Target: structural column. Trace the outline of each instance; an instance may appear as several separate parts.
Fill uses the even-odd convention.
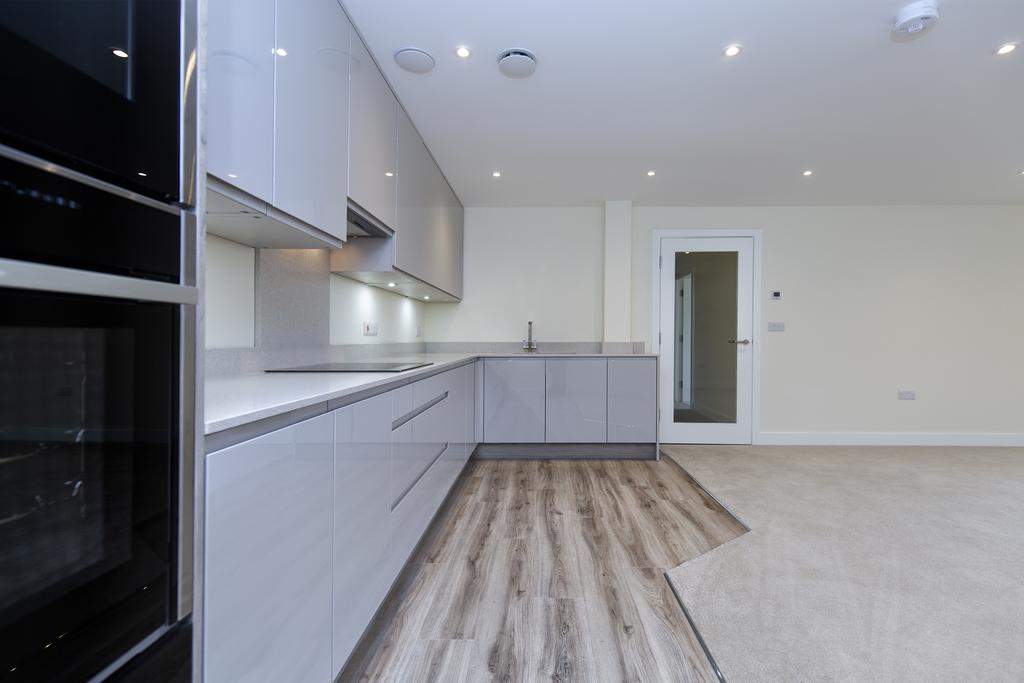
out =
[[[631,273],[632,201],[605,201],[604,254],[604,305],[603,310],[604,330],[603,339],[604,343],[631,343]]]

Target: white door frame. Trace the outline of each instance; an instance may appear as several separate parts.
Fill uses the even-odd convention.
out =
[[[762,320],[762,234],[760,229],[664,229],[654,228],[652,232],[652,266],[651,270],[652,314],[652,352],[660,355],[662,346],[659,335],[661,320],[661,269],[659,264],[663,239],[690,238],[714,238],[747,237],[753,239],[753,285],[752,302],[753,324],[751,403],[751,428],[750,443],[756,443],[761,430],[760,396],[761,342],[764,338]],[[659,430],[661,425],[660,412],[663,408],[660,404],[661,399],[659,393]],[[674,337],[674,330],[669,332],[668,341]],[[673,345],[668,343],[667,348],[673,349]]]

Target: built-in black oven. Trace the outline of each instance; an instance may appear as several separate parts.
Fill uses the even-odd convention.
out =
[[[184,209],[97,182],[10,151],[0,152],[0,216],[4,238],[0,242],[0,681],[85,681],[108,673],[188,616],[191,603],[191,442],[194,390],[195,307],[193,223]]]
[[[179,199],[181,70],[189,66],[182,59],[181,4],[178,0],[0,0],[0,44],[4,45],[3,87],[5,102],[0,120],[0,143],[167,202]]]
[[[91,681],[134,669],[155,644],[187,648],[192,603],[196,329],[198,321],[195,132],[196,0],[0,0],[0,35],[7,59],[0,77],[5,106],[0,107],[0,681]]]
[[[178,454],[179,304],[18,289],[0,289],[0,478],[0,680],[35,681],[88,680],[149,635],[175,621]]]

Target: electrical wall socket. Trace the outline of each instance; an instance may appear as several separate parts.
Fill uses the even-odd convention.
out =
[[[898,390],[898,400],[905,401],[911,401],[916,400],[916,390]]]
[[[417,338],[422,337],[422,326],[421,324],[417,324],[415,328],[415,335]]]
[[[378,336],[378,323],[374,321],[363,321],[363,336]]]

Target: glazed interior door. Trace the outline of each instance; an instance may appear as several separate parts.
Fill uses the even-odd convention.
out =
[[[753,237],[695,237],[662,239],[660,254],[660,379],[659,384],[660,440],[665,443],[751,443],[753,350]]]

